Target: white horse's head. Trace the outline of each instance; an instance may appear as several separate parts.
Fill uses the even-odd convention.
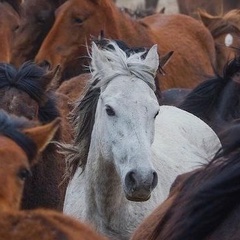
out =
[[[135,201],[145,201],[149,199],[151,195],[151,191],[156,187],[158,181],[158,177],[152,163],[151,148],[154,138],[154,122],[159,110],[159,105],[155,93],[155,84],[154,79],[159,66],[159,59],[157,51],[157,46],[155,45],[148,51],[127,54],[114,42],[109,42],[109,48],[99,48],[94,42],[92,46],[92,64],[91,66],[93,78],[100,80],[93,88],[100,88],[100,94],[96,110],[92,138],[99,138],[99,148],[101,157],[110,163],[113,163],[120,178],[122,183],[126,198]]]

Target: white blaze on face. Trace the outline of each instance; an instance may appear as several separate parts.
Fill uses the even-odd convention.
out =
[[[227,34],[225,38],[225,46],[229,47],[230,46],[233,44],[233,36],[231,34]]]

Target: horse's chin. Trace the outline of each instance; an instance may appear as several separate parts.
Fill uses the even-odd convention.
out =
[[[149,196],[144,197],[140,197],[130,196],[128,194],[124,195],[126,196],[127,200],[137,202],[144,202],[149,200],[151,196],[151,194],[147,195]]]

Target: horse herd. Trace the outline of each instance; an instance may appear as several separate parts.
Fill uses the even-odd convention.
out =
[[[72,239],[165,240],[239,239],[238,217],[240,192],[240,140],[239,136],[240,98],[240,13],[238,9],[223,11],[222,15],[215,16],[203,10],[199,10],[197,19],[187,15],[157,13],[141,18],[136,18],[117,8],[113,0],[1,0],[0,5],[0,109],[0,239],[34,240]]]

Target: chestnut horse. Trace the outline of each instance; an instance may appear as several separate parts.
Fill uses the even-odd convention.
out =
[[[20,18],[19,13],[20,15],[20,1],[18,0],[3,0],[1,1],[0,2],[0,41],[1,45],[0,56],[0,62],[5,62],[9,63],[11,58],[13,43],[14,35],[19,25]]]
[[[52,26],[55,19],[54,14],[55,10],[66,0],[24,0],[21,6],[21,17],[19,27],[16,32],[13,44],[11,61],[15,66],[19,66],[25,62],[29,60],[33,60],[35,56],[38,51],[43,40]]]
[[[48,90],[50,84],[53,76],[52,72],[48,73],[44,70],[33,63],[27,62],[18,69],[11,65],[2,63],[0,65],[0,108],[18,116],[24,116],[30,120],[37,120],[44,124],[48,123],[61,115],[60,109],[64,109],[64,103],[52,91]],[[50,144],[42,153],[38,164],[34,165],[32,171],[35,175],[26,182],[23,198],[22,207],[25,209],[30,209],[40,207],[58,209],[62,208],[60,203],[63,199],[64,193],[64,187],[59,189],[59,184],[62,180],[62,176],[65,166],[64,161],[57,152],[57,148],[54,144]],[[67,141],[71,138],[69,135],[69,130],[65,131],[67,124],[62,116],[62,124],[54,138],[54,140],[62,140]],[[57,105],[61,103],[61,108]]]
[[[2,110],[0,112],[0,166],[0,239],[11,239],[18,240],[31,239],[38,240],[42,239],[47,240],[63,239],[70,240],[95,240],[103,238],[95,233],[88,227],[74,220],[55,212],[45,210],[25,211],[18,211],[20,207],[24,183],[31,175],[31,168],[37,161],[37,155],[44,150],[46,146],[53,137],[56,132],[60,122],[58,119],[48,124],[41,126],[36,125],[36,123],[28,121],[24,118],[20,118],[9,116]]]
[[[240,205],[239,206],[240,198],[240,140],[239,136],[240,132],[240,126],[239,124],[225,131],[231,131],[225,136],[228,136],[228,145],[219,152],[215,158],[206,165],[199,169],[184,175],[180,176],[176,180],[168,199],[150,214],[136,230],[131,239],[132,240],[183,240],[219,240],[240,239],[239,223]]]
[[[149,47],[156,43],[158,44],[160,56],[170,51],[174,51],[173,59],[170,64],[166,66],[167,75],[161,78],[161,89],[166,89],[174,87],[185,87],[190,88],[195,86],[202,81],[204,75],[213,74],[212,66],[215,66],[215,54],[214,43],[211,35],[207,29],[199,22],[189,17],[182,15],[174,15],[156,14],[136,21],[120,11],[111,0],[68,0],[56,10],[56,19],[53,26],[43,42],[41,47],[35,59],[37,63],[45,64],[53,68],[60,64],[63,68],[63,78],[67,79],[80,73],[86,71],[89,60],[88,55],[88,47],[91,40],[91,35],[97,37],[102,30],[107,38],[118,39],[122,40],[131,47]]]
[[[216,51],[216,73],[221,74],[225,64],[229,61],[227,60],[234,58],[236,54],[236,49],[240,48],[240,9],[236,9],[230,11],[223,15],[219,15],[215,16],[211,15],[204,11],[198,11],[200,18],[203,23],[209,30],[214,38]]]

